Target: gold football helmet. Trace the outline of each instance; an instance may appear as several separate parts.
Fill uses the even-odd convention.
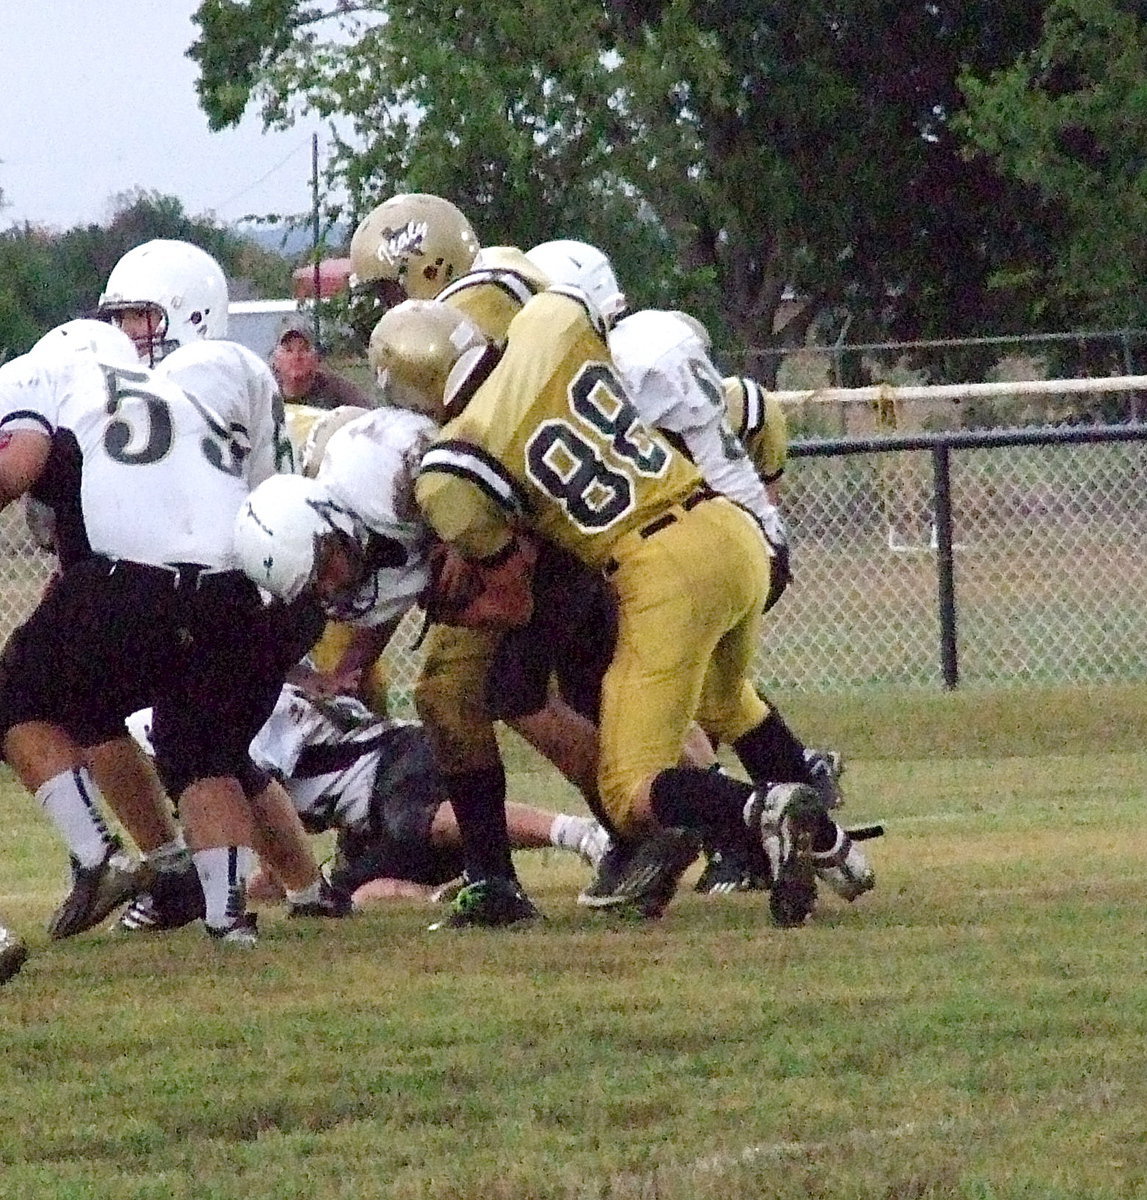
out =
[[[426,414],[440,421],[444,416],[447,377],[457,362],[467,351],[484,349],[488,342],[477,326],[456,309],[434,301],[407,300],[390,309],[376,325],[370,337],[368,358],[386,402]]]
[[[423,193],[405,193],[393,196],[377,206],[360,222],[351,240],[352,288],[368,289],[384,283],[398,284],[405,298],[424,300],[432,299],[453,280],[470,270],[479,251],[479,241],[469,221],[453,203],[439,196]]]

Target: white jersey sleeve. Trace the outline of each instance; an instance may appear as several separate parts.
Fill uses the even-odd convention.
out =
[[[379,718],[350,696],[317,703],[289,684],[282,689],[274,711],[252,741],[250,751],[254,763],[280,777],[297,811],[310,831],[334,827],[353,829],[365,827],[369,822],[371,797],[385,733],[394,723]]]
[[[722,379],[694,326],[674,312],[646,310],[623,319],[610,333],[609,345],[617,369],[638,412],[650,424],[667,433],[685,450],[709,486],[745,507],[757,518],[771,544],[780,545],[787,541],[783,520],[738,438],[728,424]]]
[[[381,407],[353,420],[334,433],[327,444],[317,479],[329,487],[333,499],[360,519],[374,537],[380,560],[388,563],[376,569],[353,604],[353,612],[334,614],[364,625],[379,625],[398,618],[414,605],[428,582],[427,556],[432,535],[414,500],[414,481],[422,455],[438,429],[427,417],[400,409]]]
[[[55,432],[62,400],[75,389],[90,386],[97,387],[102,376],[97,363],[89,356],[73,355],[54,357],[26,354],[0,365],[0,431],[33,430],[50,436]]]

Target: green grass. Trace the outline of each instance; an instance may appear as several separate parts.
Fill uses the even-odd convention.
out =
[[[849,821],[884,820],[889,836],[870,845],[880,886],[852,907],[827,896],[809,927],[789,932],[770,928],[759,896],[702,900],[686,888],[658,924],[616,927],[574,906],[584,871],[567,855],[522,855],[521,872],[549,919],[541,929],[427,934],[428,908],[398,903],[322,929],[265,915],[263,943],[252,954],[226,953],[193,930],[139,942],[103,931],[51,945],[40,931],[63,886],[62,856],[33,802],[8,781],[0,790],[4,853],[0,913],[34,944],[25,972],[0,992],[0,1045],[6,1118],[0,1124],[0,1196],[39,1198],[428,1200],[666,1200],[831,1197],[835,1200],[1094,1200],[1147,1195],[1143,862],[1146,688],[881,697],[847,703],[802,695],[783,706],[798,729],[849,752]],[[516,743],[508,747],[514,798],[569,806],[570,795]]]

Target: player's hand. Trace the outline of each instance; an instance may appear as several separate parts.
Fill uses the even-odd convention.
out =
[[[422,604],[431,622],[481,629],[505,629],[519,627],[527,623],[533,612],[533,570],[537,555],[536,542],[523,535],[517,535],[505,554],[491,564],[469,560],[447,544],[438,545],[431,553],[431,581],[422,597]]]

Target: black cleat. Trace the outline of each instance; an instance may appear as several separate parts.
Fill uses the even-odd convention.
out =
[[[767,862],[751,862],[747,853],[730,848],[723,850],[713,850],[708,853],[706,865],[693,887],[696,892],[705,895],[726,895],[740,892],[768,890],[769,880]]]
[[[0,986],[14,977],[21,969],[28,956],[27,948],[22,939],[4,927],[0,925]]]
[[[580,905],[597,909],[622,909],[644,918],[660,917],[675,894],[679,880],[700,854],[700,841],[695,834],[684,830],[666,829],[640,841],[613,844],[600,861],[595,877],[577,898]]]
[[[48,931],[53,939],[62,939],[76,935],[100,923],[118,906],[133,898],[140,890],[142,879],[140,864],[125,856],[118,841],[108,847],[103,862],[93,867],[82,867],[73,856],[71,862],[73,882],[71,891],[58,908],[49,922]]]
[[[254,948],[258,943],[257,916],[253,913],[245,913],[230,922],[227,926],[221,927],[205,925],[207,932],[212,939],[221,943],[247,949]]]
[[[311,903],[287,903],[287,917],[292,918],[345,918],[354,912],[353,897],[333,887],[325,877],[321,877],[319,898]]]
[[[177,870],[156,872],[147,891],[139,894],[127,907],[117,923],[120,929],[131,932],[166,931],[183,927],[205,916],[205,902],[199,875],[192,863]]]
[[[780,927],[800,926],[812,912],[816,902],[816,879],[812,850],[813,838],[824,815],[823,801],[815,788],[805,784],[786,783],[774,785],[765,794],[755,793],[745,823],[757,831],[770,868],[771,880],[769,906],[774,923]]]
[[[452,901],[449,914],[442,920],[431,925],[430,929],[478,927],[500,927],[538,920],[542,916],[515,880],[497,876],[465,883]]]

